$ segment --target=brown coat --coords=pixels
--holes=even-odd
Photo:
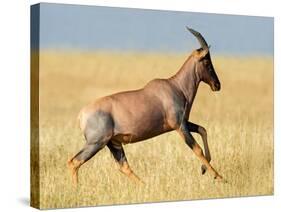
[[[177,73],[173,76],[167,79],[155,79],[151,81],[141,89],[137,90],[121,92],[104,97],[84,107],[79,114],[80,127],[84,134],[86,140],[86,144],[83,149],[76,154],[68,163],[73,175],[74,182],[77,182],[77,172],[80,166],[96,154],[101,149],[106,146],[109,148],[115,159],[119,163],[121,171],[135,180],[140,181],[138,177],[133,173],[128,164],[122,145],[141,141],[173,130],[177,131],[202,162],[202,175],[207,169],[211,171],[215,178],[223,179],[213,168],[209,163],[211,159],[207,141],[207,134],[204,128],[188,121],[192,105],[200,82],[202,81],[210,85],[211,88],[214,92],[220,90],[220,83],[214,69],[212,64],[208,45],[200,33],[188,28],[189,31],[197,38],[200,43],[202,48],[196,50],[190,55]],[[190,132],[196,132],[200,134],[204,145],[205,155],[200,147],[192,136]]]

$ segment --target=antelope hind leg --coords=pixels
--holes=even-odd
[[[121,164],[120,165],[120,171],[126,175],[127,176],[134,181],[138,183],[144,184],[144,183],[131,169],[127,161],[125,161]]]
[[[72,181],[74,186],[77,187],[78,183],[78,170],[80,167],[84,162],[85,161],[79,161],[74,158],[71,159],[67,161],[69,162],[67,164],[69,169],[70,169]]]
[[[101,142],[96,142],[98,143],[90,144],[86,144],[83,149],[76,154],[73,158],[68,161],[68,168],[70,169],[73,183],[76,188],[78,184],[78,171],[81,166],[87,161],[94,156],[97,152],[103,148],[103,146]]]
[[[121,144],[115,141],[110,141],[107,145],[111,152],[113,156],[117,163],[118,163],[120,172],[121,172],[127,176],[132,180],[138,183],[144,184],[144,183],[131,169],[127,161],[125,153]]]

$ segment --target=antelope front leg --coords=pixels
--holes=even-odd
[[[210,163],[211,159],[211,157],[207,140],[207,133],[204,127],[201,126],[191,122],[188,122],[188,130],[191,132],[199,133],[202,139],[204,147],[204,150],[205,156],[208,162]],[[205,174],[207,169],[208,168],[204,165],[201,166],[202,174]]]
[[[207,168],[211,173],[214,177],[214,179],[218,179],[222,180],[222,176],[218,174],[218,172],[211,166],[209,162],[204,155],[202,150],[198,143],[195,140],[191,134],[188,128],[188,122],[185,120],[184,119],[180,127],[180,128],[177,129],[178,132],[185,141],[185,142],[192,150],[195,154]]]

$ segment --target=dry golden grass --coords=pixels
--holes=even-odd
[[[175,132],[168,133],[139,143],[124,146],[128,160],[133,170],[147,183],[142,186],[135,184],[119,172],[113,158],[106,147],[80,169],[79,177],[80,181],[79,189],[75,190],[72,186],[69,172],[66,165],[67,159],[81,149],[85,142],[76,122],[76,118],[80,108],[95,98],[124,90],[140,88],[153,78],[161,78],[170,76],[178,70],[188,55],[125,53],[66,53],[44,52],[40,55],[40,204],[40,208],[70,207],[94,205],[122,204],[148,202],[199,199],[210,198],[273,194],[273,59],[258,57],[213,57],[213,62],[222,85],[222,91],[214,94],[206,84],[201,84],[192,109],[190,120],[204,126],[207,130],[213,166],[228,180],[227,184],[215,182],[209,172],[202,176],[200,170],[201,163]],[[201,138],[195,134],[197,141],[202,144]]]

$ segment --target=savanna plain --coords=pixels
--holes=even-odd
[[[81,149],[85,142],[84,138],[78,126],[76,118],[80,109],[91,101],[100,97],[121,91],[141,88],[149,81],[155,78],[166,78],[176,73],[190,54],[133,53],[105,52],[68,52],[44,51],[40,54],[40,145],[40,208],[55,208],[138,203],[148,202],[169,201],[260,195],[268,195],[273,194],[273,58],[269,56],[234,56],[212,55],[213,64],[220,79],[222,87],[221,92],[212,92],[208,85],[201,83],[196,96],[191,113],[190,120],[205,127],[208,133],[209,146],[212,157],[211,163],[229,183],[216,182],[209,173],[201,175],[201,164],[199,160],[176,132],[167,133],[139,143],[125,145],[124,149],[129,163],[134,172],[146,183],[142,185],[134,183],[119,171],[117,166],[107,147],[103,149],[94,157],[81,167],[79,171],[79,185],[76,190],[72,185],[70,173],[67,167],[67,160]],[[203,144],[200,135],[192,134],[202,147]]]

